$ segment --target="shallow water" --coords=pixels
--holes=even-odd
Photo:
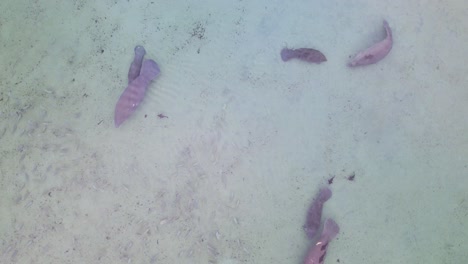
[[[0,155],[0,263],[301,263],[311,243],[302,229],[309,204],[321,186],[329,185],[334,195],[325,205],[322,219],[333,218],[342,230],[329,246],[325,263],[432,263],[461,263],[468,258],[468,138],[468,96],[465,60],[468,56],[467,5],[462,1],[288,1],[220,1],[182,1],[121,1],[63,1],[19,1],[1,1],[0,7]],[[135,113],[118,128],[113,127],[115,103],[127,84],[127,73],[137,44],[145,46],[148,58],[156,60],[162,73],[152,84]],[[351,56],[385,37],[382,20],[387,19],[393,31],[394,45],[388,56],[376,64],[352,69],[345,66]],[[319,49],[328,59],[319,65],[295,60],[282,62],[279,51],[284,47]]]

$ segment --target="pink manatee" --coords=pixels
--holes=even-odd
[[[115,115],[114,119],[116,128],[118,127],[133,114],[137,107],[143,100],[147,89],[153,79],[154,79],[159,75],[160,71],[159,67],[155,61],[151,60],[145,60],[142,65],[140,73],[138,77],[131,81],[120,97],[116,105],[115,110]]]
[[[375,44],[367,49],[356,54],[355,56],[348,64],[349,67],[363,66],[366,65],[373,64],[381,60],[389,53],[392,48],[393,43],[392,32],[387,21],[384,20],[383,25],[385,29],[387,34],[385,39]]]

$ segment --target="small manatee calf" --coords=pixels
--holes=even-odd
[[[137,45],[134,49],[135,55],[134,54],[134,59],[131,64],[129,69],[128,76],[128,84],[129,84],[140,75],[140,71],[142,66],[143,58],[146,53],[146,52],[143,46],[142,46]]]

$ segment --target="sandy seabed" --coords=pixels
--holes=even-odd
[[[318,189],[332,179],[333,196],[326,204],[323,216],[333,218],[340,226],[340,234],[330,245],[325,263],[461,263],[468,258],[468,118],[468,81],[466,77],[468,52],[467,5],[462,1],[289,1],[286,6],[283,1],[155,1],[1,1],[0,7],[0,263],[301,263],[310,244],[302,229],[307,208]],[[145,46],[148,58],[156,60],[162,73],[151,85],[144,100],[132,117],[116,130],[113,123],[114,105],[127,84],[127,73],[136,44]],[[388,20],[396,41],[390,54],[378,64],[352,69],[345,66],[352,55],[383,38],[382,19]],[[280,51],[284,47],[320,49],[328,60],[319,65],[296,61],[281,62]]]

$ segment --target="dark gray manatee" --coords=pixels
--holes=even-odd
[[[309,208],[307,212],[306,221],[303,227],[306,234],[309,239],[313,239],[318,232],[319,228],[320,228],[322,212],[324,203],[332,197],[332,193],[329,188],[325,187],[326,188],[321,188],[319,192],[313,201]]]
[[[303,48],[295,49],[283,48],[280,54],[283,61],[287,61],[291,59],[297,59],[305,61],[311,63],[315,63],[319,64],[322,62],[328,61],[327,60],[324,54],[318,50],[310,48]]]

